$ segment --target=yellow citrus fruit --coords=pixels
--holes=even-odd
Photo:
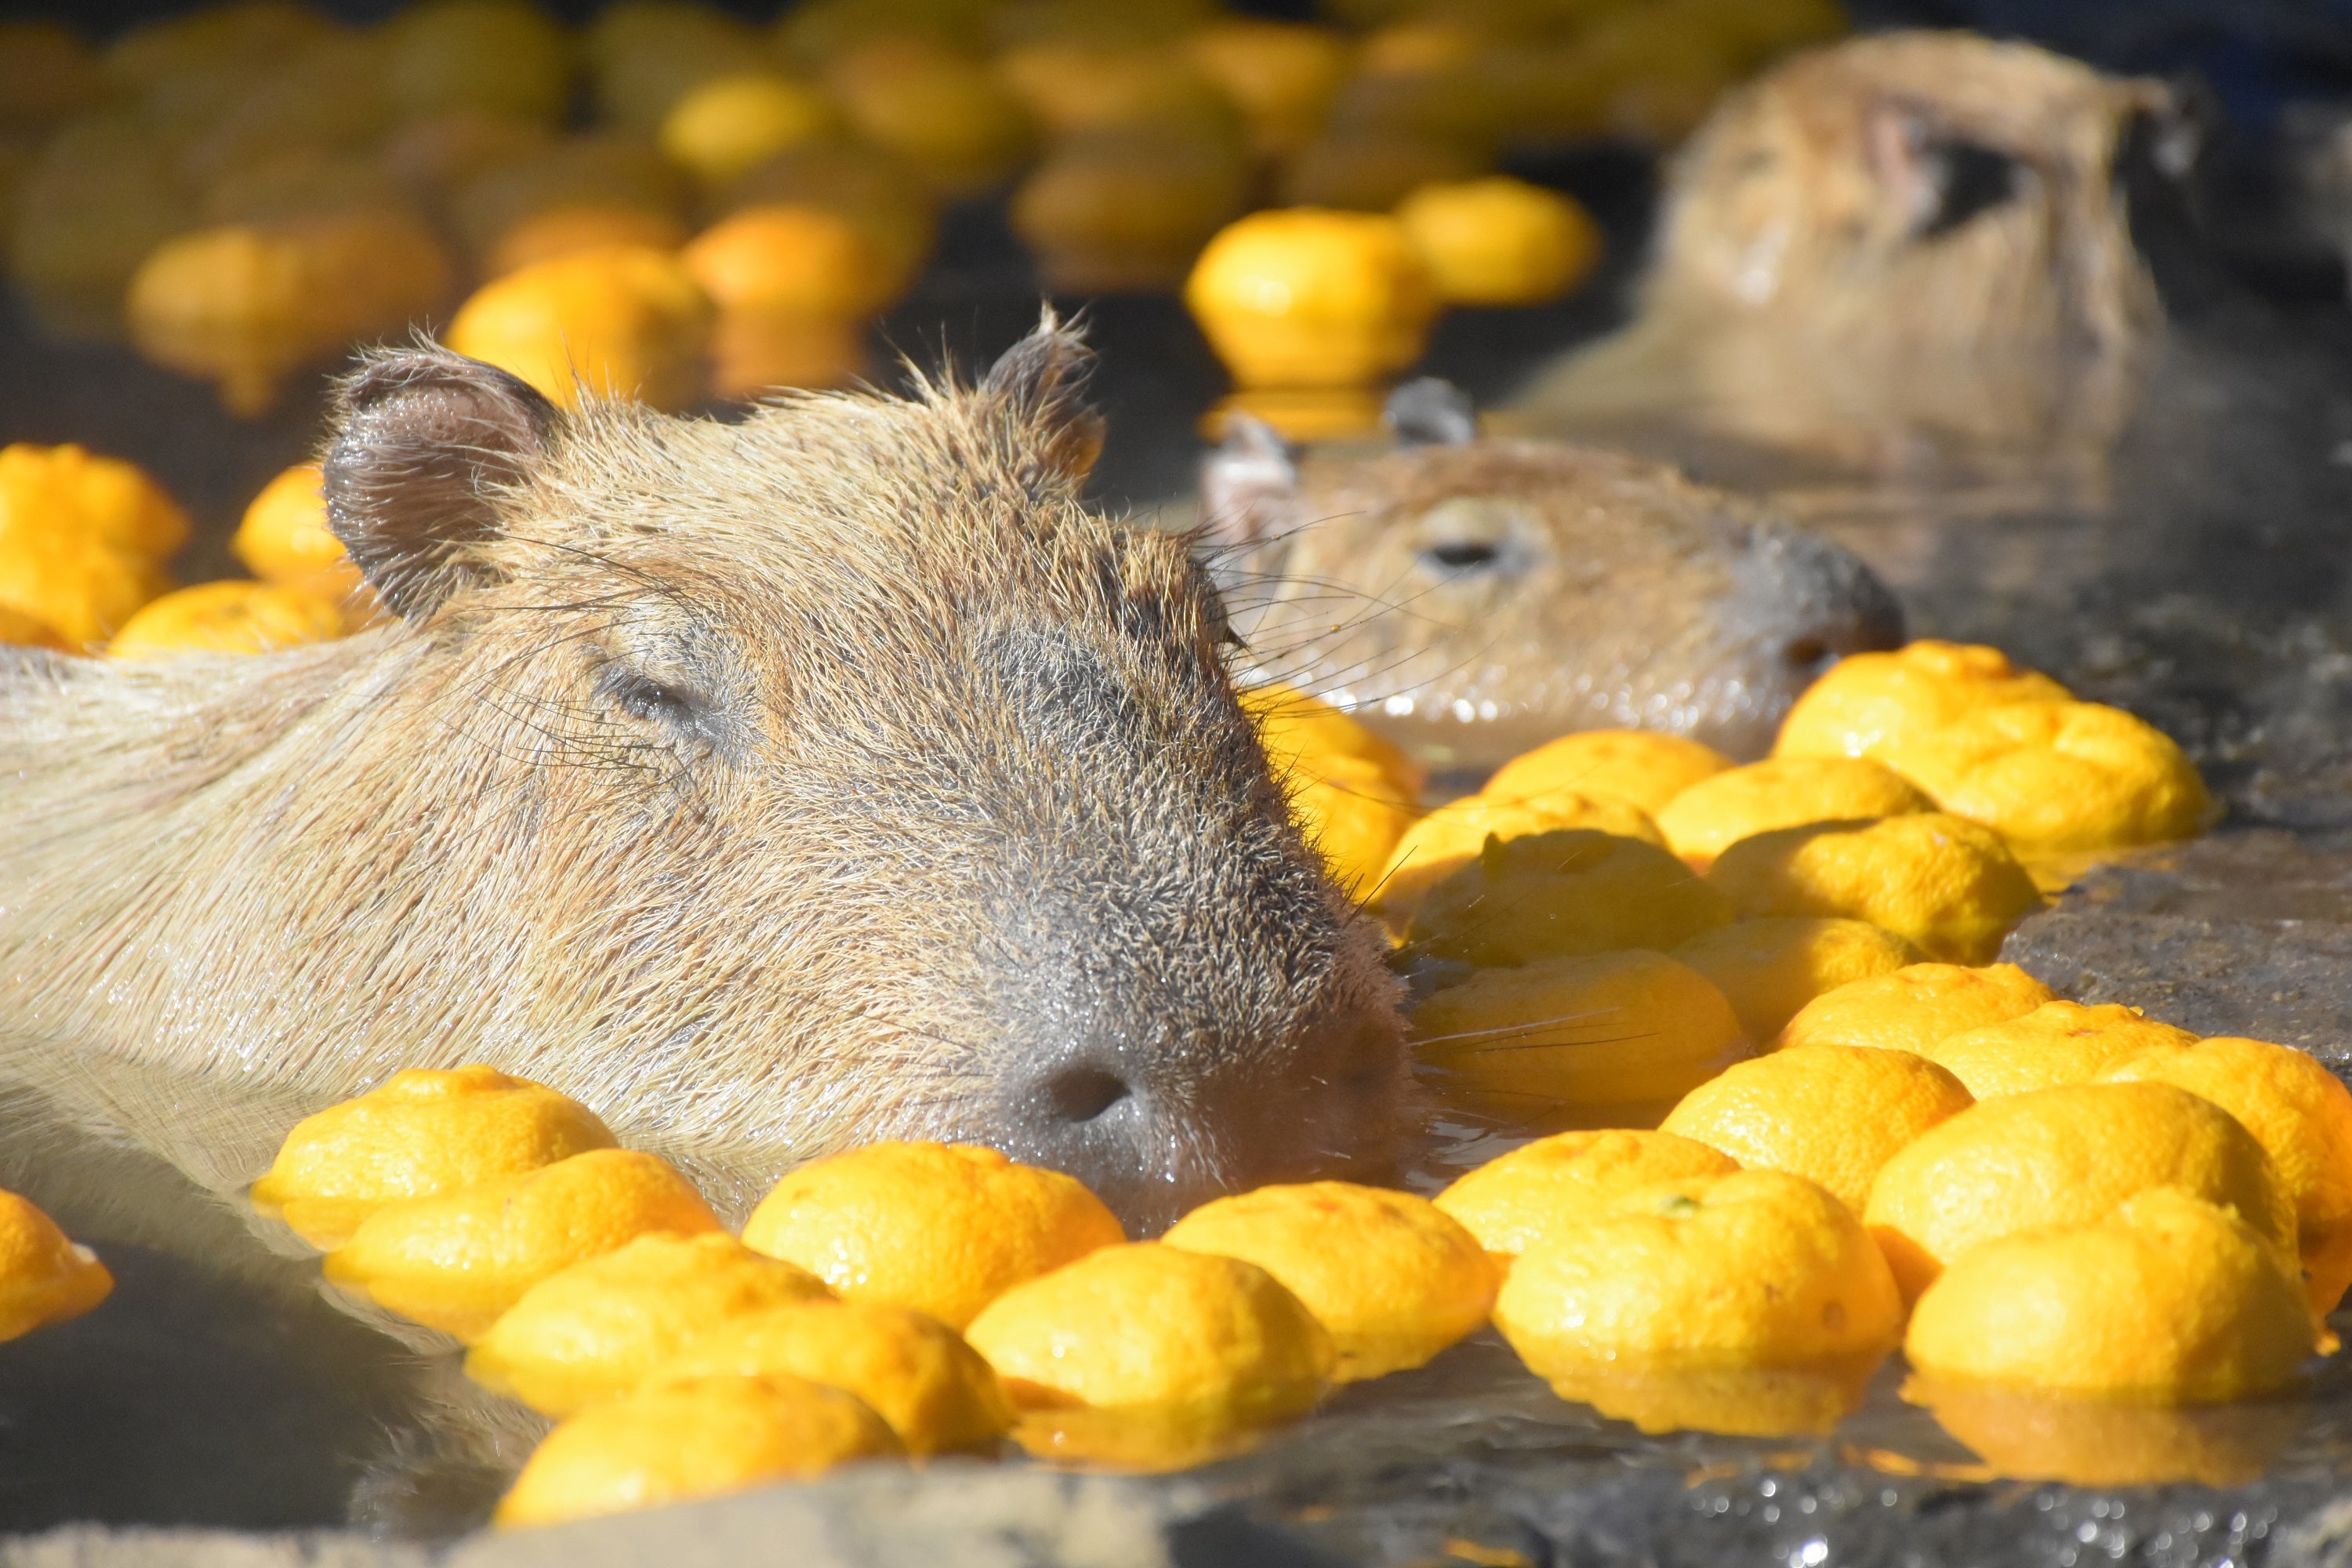
[[[612,1251],[583,1260],[534,1284],[469,1350],[465,1369],[473,1380],[559,1418],[625,1393],[697,1340],[736,1317],[783,1303],[831,1297],[824,1284],[803,1268],[751,1250],[730,1235],[653,1233],[636,1237]]]
[[[803,1165],[785,1175],[754,1211],[742,1233],[746,1246],[809,1268],[845,1299],[912,1307],[961,1330],[989,1302],[1011,1288],[1125,1238],[1117,1218],[1081,1183],[1061,1173],[1013,1163],[992,1149],[912,1142],[876,1143]]]
[[[47,621],[5,604],[0,604],[0,646],[13,646],[40,647],[60,652],[74,651],[66,637]]]
[[[1393,774],[1368,757],[1335,752],[1299,760],[1287,780],[1291,809],[1305,835],[1321,855],[1334,879],[1360,900],[1382,889],[1382,873],[1391,862],[1396,846],[1412,826],[1418,811],[1413,798],[1401,792]]]
[[[1438,1074],[1448,1097],[1519,1124],[1535,1124],[1560,1111],[1629,1113],[1630,1108],[1647,1108],[1650,1117],[1747,1054],[1750,1047],[1727,1000],[1696,972],[1661,954],[1639,949],[1536,961],[1517,968],[1484,970],[1423,1001],[1412,1014],[1416,1057]]]
[[[1950,1072],[1912,1053],[1839,1046],[1790,1047],[1735,1066],[1685,1095],[1659,1128],[1719,1149],[1747,1169],[1772,1169],[1801,1175],[1820,1184],[1860,1215],[1878,1170],[1893,1154],[1917,1136],[1974,1103],[1969,1092]]]
[[[635,398],[662,408],[684,407],[699,395],[700,364],[713,322],[711,302],[677,257],[649,247],[613,246],[566,254],[520,268],[488,284],[465,301],[449,326],[447,342],[454,351],[508,370],[560,405],[574,405],[583,392],[611,398]]]
[[[324,1249],[340,1246],[363,1219],[387,1203],[450,1193],[487,1179],[530,1171],[591,1150],[614,1147],[614,1136],[587,1108],[551,1089],[478,1064],[452,1069],[410,1069],[397,1073],[377,1089],[304,1119],[289,1133],[269,1171],[249,1192],[255,1205],[279,1215],[302,1238]]]
[[[832,129],[836,117],[821,94],[778,74],[754,70],[709,79],[689,90],[672,106],[661,123],[657,141],[673,161],[688,168],[708,189],[721,190],[777,153],[824,135]]]
[[[2197,1036],[2147,1017],[2139,1009],[2113,1004],[2088,1005],[2055,999],[2026,1014],[1999,1023],[1943,1037],[1920,1052],[1955,1074],[1977,1100],[2090,1081],[2112,1065],[2147,1047],[2193,1045]]]
[[[66,648],[85,648],[129,621],[135,610],[172,585],[160,563],[188,541],[188,516],[139,468],[74,447],[42,447],[20,442],[0,448],[0,605],[48,629],[49,638],[12,635],[12,642],[51,642]]]
[[[1379,882],[1378,906],[1391,916],[1409,917],[1433,888],[1476,860],[1489,837],[1505,841],[1558,830],[1588,829],[1664,847],[1664,841],[1654,823],[1639,807],[1613,796],[1556,789],[1531,800],[1515,801],[1474,795],[1442,805],[1409,826],[1395,846]]]
[[[1937,729],[1881,749],[1878,755],[1934,795],[1946,810],[1991,826],[2019,847],[2039,850],[2099,849],[2191,837],[2203,826],[2212,802],[2196,767],[2170,737],[2122,710],[2087,702],[2047,701],[2009,704],[1970,713]]]
[[[2018,920],[2042,907],[2042,898],[2029,874],[1990,828],[1942,813],[1919,813],[1860,824],[1826,823],[1761,833],[1733,845],[1709,868],[1708,879],[1741,915],[1798,915],[1859,919],[1896,932],[1936,959],[1966,963],[1989,963]]]
[[[1816,1184],[1778,1171],[1743,1173],[1656,1185],[1621,1194],[1595,1215],[1557,1227],[1514,1263],[1498,1296],[1494,1320],[1536,1374],[1572,1391],[1595,1373],[1816,1368],[1846,1370],[1881,1359],[1901,1333],[1902,1305],[1887,1266],[1852,1212]]]
[[[143,659],[198,652],[247,654],[331,640],[344,635],[345,620],[338,603],[308,590],[269,583],[229,580],[201,584],[163,595],[142,606],[124,623],[108,646],[108,657],[119,660]]]
[[[2041,1226],[2089,1224],[2104,1218],[2131,1195],[2152,1187],[2171,1186],[2234,1210],[2270,1242],[2292,1252],[2296,1240],[2294,1207],[2262,1145],[2226,1111],[2186,1090],[2158,1082],[2073,1085],[1981,1101],[1915,1139],[1881,1166],[1864,1215],[1908,1298],[1915,1298],[1957,1258],[1997,1237]]]
[[[50,629],[68,649],[79,650],[101,641],[132,616],[139,607],[173,586],[169,578],[152,561],[54,531],[37,515],[0,511],[0,605]]]
[[[1256,152],[1270,155],[1287,152],[1312,135],[1348,70],[1349,45],[1341,36],[1325,28],[1235,16],[1219,16],[1191,35],[1185,44],[1194,62],[1223,89],[1247,120]]]
[[[771,311],[799,319],[857,319],[887,303],[899,283],[877,247],[847,216],[813,205],[760,204],[736,211],[700,235],[683,252],[684,264],[724,312]]]
[[[1303,207],[1255,213],[1227,226],[1202,249],[1184,289],[1184,301],[1236,382],[1244,386],[1297,387],[1346,386],[1378,382],[1417,359],[1439,304],[1433,280],[1401,224],[1386,215]]]
[[[342,1247],[328,1254],[323,1268],[330,1281],[363,1293],[386,1309],[468,1342],[479,1336],[539,1281],[584,1259],[606,1253],[647,1232],[704,1233],[719,1229],[718,1220],[690,1184],[667,1163],[649,1154],[626,1150],[592,1150],[526,1173],[482,1181],[451,1193],[387,1204],[361,1223]]]
[[[1300,1300],[1329,1333],[1336,1353],[1335,1382],[1363,1381],[1420,1365],[1485,1323],[1499,1280],[1495,1268],[1472,1234],[1425,1200],[1409,1194],[1337,1182],[1273,1186],[1212,1201],[1181,1218],[1161,1239],[1168,1247],[1243,1259],[1263,1268]]]
[[[1908,940],[1864,921],[1833,918],[1782,916],[1746,920],[1698,935],[1675,949],[1672,956],[1706,976],[1730,1001],[1750,1039],[1760,1044],[1772,1041],[1799,1011],[1821,994],[1853,982],[1895,972],[1920,961],[1922,955]]]
[[[2260,1040],[2219,1037],[2146,1047],[2105,1068],[2101,1082],[2166,1082],[2210,1100],[2231,1114],[2263,1144],[2296,1213],[2298,1240],[2311,1305],[2322,1316],[2333,1310],[2352,1281],[2352,1093],[2327,1068],[2302,1051]]]
[[[551,1524],[736,1491],[782,1480],[811,1477],[852,1461],[901,1457],[905,1451],[885,1422],[853,1394],[807,1380],[775,1374],[759,1377],[717,1376],[664,1385],[595,1407],[558,1426],[531,1455],[494,1514],[499,1527]]]
[[[1292,790],[1292,810],[1339,881],[1360,897],[1369,895],[1378,884],[1396,844],[1416,817],[1424,773],[1407,754],[1332,705],[1285,685],[1270,684],[1240,691],[1241,705],[1259,726],[1261,740],[1276,777]]]
[[[250,572],[263,581],[299,588],[338,604],[360,587],[361,576],[340,539],[330,530],[322,489],[321,471],[317,464],[300,464],[284,470],[268,483],[247,509],[232,542],[232,550]]]
[[[1388,773],[1403,794],[1416,798],[1425,781],[1423,769],[1407,753],[1335,706],[1286,685],[1265,684],[1238,692],[1239,703],[1259,726],[1262,744],[1278,777],[1297,762],[1341,754],[1363,758]]]
[[[803,1300],[737,1315],[698,1336],[690,1347],[650,1373],[646,1386],[708,1376],[790,1374],[843,1389],[860,1398],[887,1421],[910,1453],[918,1456],[984,1448],[1011,1426],[1013,1412],[992,1369],[954,1330],[913,1309],[835,1300]]]
[[[1331,1374],[1337,1358],[1328,1334],[1307,1309],[1263,1268],[1239,1259],[1195,1253],[1155,1242],[1108,1247],[999,1296],[973,1321],[966,1338],[994,1368],[1017,1406],[1181,1407],[1211,1412],[1237,1425],[1297,1415],[1316,1403]]]
[[[1396,215],[1430,272],[1439,296],[1450,303],[1487,306],[1528,305],[1555,300],[1581,285],[1600,261],[1602,236],[1591,216],[1571,197],[1507,176],[1493,175],[1472,181],[1421,185],[1396,208]]]
[[[975,195],[1013,173],[1028,151],[1033,129],[1021,103],[984,65],[919,35],[904,33],[861,43],[830,60],[824,84],[861,142],[886,149],[913,167],[940,196],[959,199]]]
[[[1736,842],[1771,830],[1832,821],[1853,822],[1935,810],[1936,803],[1892,768],[1863,757],[1781,757],[1734,768],[1697,782],[1659,812],[1658,823],[1674,852],[1702,870]]]
[[[142,560],[160,561],[177,552],[191,535],[187,516],[167,492],[137,466],[70,444],[53,446],[16,443],[0,447],[0,536],[18,528],[37,529]]]
[[[1782,1047],[1822,1044],[1867,1046],[1921,1053],[1947,1036],[2024,1016],[2055,998],[2048,987],[2013,964],[1993,964],[1980,967],[1931,963],[1908,965],[1891,973],[1848,983],[1806,1003],[1783,1028],[1780,1037]]]
[[[1566,1131],[1528,1143],[1462,1175],[1434,1199],[1435,1205],[1465,1226],[1492,1256],[1504,1262],[1532,1247],[1558,1226],[1588,1218],[1622,1193],[1658,1184],[1727,1175],[1739,1168],[1735,1161],[1717,1149],[1666,1131],[1612,1130]]]
[[[1983,1384],[1951,1385],[1915,1375],[1902,1388],[1903,1398],[1929,1409],[1940,1426],[2003,1478],[2104,1488],[2188,1482],[2214,1487],[2246,1485],[2259,1479],[2309,1420],[2307,1407],[2299,1401],[2277,1399],[2214,1405],[2161,1405]]]
[[[1545,958],[1640,948],[1668,951],[1704,931],[1727,922],[1730,915],[1722,894],[1662,847],[1640,839],[1591,829],[1568,829],[1510,839],[1489,838],[1476,858],[1429,891],[1415,910],[1406,934],[1433,955],[1486,967],[1523,964]]]
[[[112,1275],[89,1248],[71,1242],[42,1209],[14,1193],[0,1192],[0,1341],[14,1340],[38,1328],[78,1317],[98,1306],[112,1290]]]
[[[1783,722],[1775,748],[1776,756],[1871,755],[1944,728],[1980,710],[2021,702],[2068,700],[2072,694],[2056,681],[2035,672],[2019,669],[1996,647],[1928,640],[1916,641],[1897,650],[1844,657],[1801,696]]]
[[[2314,1323],[2290,1256],[2230,1210],[2170,1187],[2139,1191],[2099,1220],[2033,1227],[1982,1242],[1954,1258],[1917,1300],[1904,1348],[1914,1370],[1937,1382],[1993,1384],[2158,1404],[2221,1403],[2270,1393],[2287,1384],[2314,1349]]]
[[[1507,762],[1492,775],[1480,793],[1493,801],[1536,803],[1553,791],[1619,797],[1655,816],[1671,800],[1703,779],[1733,767],[1729,759],[1697,742],[1672,734],[1632,730],[1596,730],[1566,735]]]

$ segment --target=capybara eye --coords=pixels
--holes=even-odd
[[[701,695],[684,687],[658,680],[641,671],[620,666],[608,667],[601,683],[606,696],[623,711],[638,720],[658,725],[677,734],[702,736],[708,731],[712,714],[710,703]]]
[[[1972,142],[1956,140],[1932,146],[1921,159],[1934,187],[1935,201],[1918,237],[1930,239],[1957,229],[1982,213],[2009,201],[2018,192],[2024,165],[2007,153]]]
[[[1484,570],[1495,566],[1501,558],[1501,547],[1492,541],[1451,541],[1424,548],[1422,552],[1424,558],[1439,568],[1451,572],[1464,572]]]

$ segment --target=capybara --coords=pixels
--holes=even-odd
[[[1181,538],[1104,519],[1076,498],[1098,431],[1078,392],[1083,345],[1050,320],[974,384],[925,381],[912,395],[793,395],[728,425],[603,403],[566,415],[510,375],[428,346],[381,354],[349,377],[324,462],[331,525],[395,619],[343,641],[258,656],[115,664],[15,648],[0,662],[0,1036],[331,1100],[408,1066],[484,1060],[577,1096],[633,1142],[679,1157],[736,1213],[793,1162],[888,1135],[976,1141],[1081,1176],[1139,1229],[1160,1225],[1211,1192],[1375,1159],[1407,1121],[1402,1028],[1381,937],[1328,879],[1296,827],[1234,690],[1221,596]]]
[[[1598,437],[1661,425],[1877,471],[1916,469],[1921,463],[2102,448],[2124,425],[2163,327],[2156,280],[2133,239],[2130,186],[2149,204],[2193,154],[2193,133],[2162,83],[2113,78],[2034,47],[1955,33],[1896,32],[1805,52],[1727,98],[1671,163],[1659,237],[1633,324],[1538,374],[1517,402],[1514,428]]]
[[[1476,773],[1574,730],[1630,725],[1690,735],[1741,759],[1763,756],[1795,696],[1841,655],[1899,645],[1904,621],[1897,601],[1851,552],[1787,524],[1767,508],[1688,480],[1668,467],[1564,441],[1478,437],[1468,402],[1444,383],[1425,380],[1404,385],[1389,401],[1394,445],[1290,450],[1268,426],[1239,416],[1202,468],[1202,512],[1239,633],[1257,672],[1329,697],[1441,771]]]

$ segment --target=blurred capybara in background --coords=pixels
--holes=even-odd
[[[1657,423],[1876,469],[1916,465],[1923,456],[2000,455],[2105,446],[2123,426],[2163,325],[2156,282],[2134,242],[2127,189],[2143,164],[2177,175],[2193,156],[2193,138],[2162,83],[2113,78],[2034,47],[1955,33],[1906,32],[1866,37],[1803,54],[1728,97],[1673,162],[1655,255],[1632,325],[1541,373],[1517,401],[1512,428],[1592,436]]]
[[[1202,467],[1202,512],[1239,633],[1259,673],[1331,698],[1437,769],[1477,773],[1570,731],[1627,725],[1689,735],[1742,759],[1763,756],[1794,698],[1841,655],[1900,645],[1902,608],[1856,556],[1742,499],[1688,481],[1673,469],[1617,453],[1557,441],[1478,438],[1468,401],[1444,383],[1423,379],[1402,387],[1389,401],[1394,445],[1290,451],[1268,426],[1240,417]]]
[[[568,416],[507,374],[429,348],[383,355],[351,377],[325,467],[332,525],[398,621],[341,642],[268,655],[119,665],[13,649],[0,665],[0,1035],[334,1100],[407,1066],[486,1060],[583,1099],[632,1141],[679,1157],[739,1208],[794,1161],[892,1134],[980,1141],[1083,1177],[1134,1225],[1150,1228],[1213,1192],[1379,1158],[1404,1122],[1402,1028],[1382,942],[1303,843],[1233,689],[1220,595],[1178,537],[1102,519],[1076,498],[1097,434],[1076,391],[1081,345],[1049,321],[972,387],[790,398],[730,426],[605,404]]]

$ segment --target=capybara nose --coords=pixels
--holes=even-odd
[[[981,1137],[1016,1158],[1062,1171],[1086,1183],[1117,1213],[1133,1236],[1153,1236],[1202,1201],[1271,1182],[1329,1175],[1375,1176],[1385,1170],[1408,1121],[1404,1061],[1393,1014],[1373,1018],[1331,1018],[1284,1048],[1261,1055],[1234,1050],[1079,1049],[1029,1077],[1001,1102],[1000,1121]]]

